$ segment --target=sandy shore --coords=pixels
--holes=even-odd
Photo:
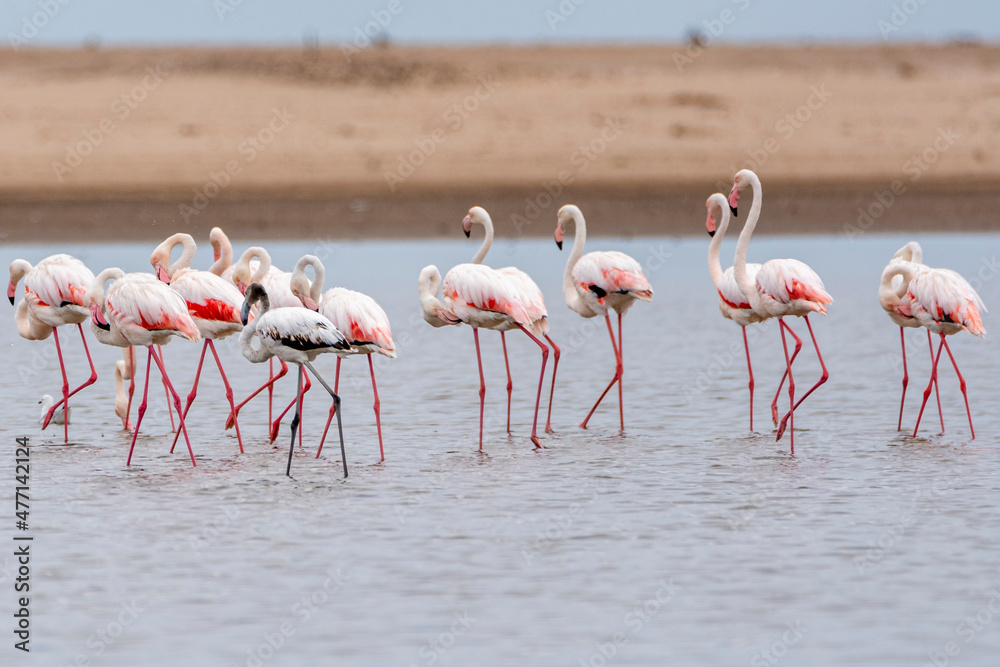
[[[762,176],[767,196],[761,232],[838,232],[1000,229],[995,212],[1000,174],[1000,47],[953,45],[938,47],[692,48],[382,48],[346,55],[337,47],[314,50],[33,50],[0,52],[0,143],[0,234],[8,243],[49,239],[158,238],[180,229],[202,235],[218,223],[236,239],[449,236],[469,205],[482,204],[492,211],[500,234],[550,234],[558,205],[571,201],[582,207],[595,234],[701,233],[706,195],[726,187],[737,168],[751,166]]]

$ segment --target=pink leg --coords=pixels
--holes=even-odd
[[[608,329],[611,340],[616,361],[616,372],[610,383],[602,393],[593,407],[584,420],[579,427],[586,429],[590,418],[614,384],[620,380],[622,371],[622,367],[618,348],[615,339],[609,315],[606,311],[605,316]]]
[[[150,370],[152,364],[151,360],[152,354],[152,346],[149,346],[149,356],[147,360],[146,376],[144,386],[143,398],[138,410],[137,419],[133,433],[133,438],[127,459],[126,466],[130,466],[130,464],[140,427],[147,407],[148,389]]]
[[[68,404],[69,390],[68,380],[65,368],[58,335],[58,328],[53,326],[53,332],[63,380],[62,390],[63,394],[63,402],[65,406],[64,415],[64,441],[68,443],[69,406]]]
[[[368,357],[370,372],[373,387],[374,401],[373,409],[375,413],[380,449],[380,460],[384,462],[384,453],[382,436],[380,418],[380,401],[375,380],[373,364],[371,354],[369,354]]]
[[[227,399],[231,407],[231,411],[235,414],[234,396],[232,388],[225,373],[213,341],[210,339],[206,341],[212,352],[224,384]],[[240,453],[244,453],[239,426],[234,415],[234,420]]]
[[[746,354],[748,369],[749,380],[748,385],[750,397],[750,431],[753,432],[753,401],[755,384],[753,375],[746,331],[746,327],[742,327],[743,338]]]
[[[934,385],[938,410],[942,436],[945,432],[945,428],[943,420],[943,413],[941,408],[939,388],[939,384],[936,379]],[[927,330],[927,334],[931,359],[933,364],[934,356],[933,344],[930,330]]]
[[[618,355],[617,359],[619,380],[618,385],[620,416],[620,427],[623,432],[625,430],[624,419],[623,390],[623,348],[622,325],[622,314],[618,312]]]
[[[902,393],[897,430],[902,430],[901,426],[905,401],[906,392],[909,379],[908,376],[906,356],[905,345],[905,338],[904,327],[900,326],[900,334],[902,353],[903,370],[902,387]],[[932,357],[933,355],[933,346],[932,348]]]
[[[135,348],[130,346],[128,350],[130,361],[130,376],[129,383],[128,400],[126,414],[130,414],[130,409],[135,387]]]
[[[152,356],[158,367],[163,381],[167,388],[169,393],[173,398],[173,404],[178,416],[179,426],[184,435],[193,467],[197,466],[184,420],[182,414],[182,410],[180,398],[173,386],[170,380],[161,357],[151,348]]]
[[[78,328],[80,332],[81,338],[91,371],[91,375],[85,382],[75,389],[70,391],[67,398],[71,397],[86,387],[96,382],[97,376],[96,369],[92,360],[86,340],[83,332],[82,325],[77,324]],[[65,400],[60,400],[49,410],[43,422],[42,429],[46,427],[57,409]]]
[[[828,380],[829,374],[819,349],[808,316],[804,316],[818,358],[821,364],[822,373],[820,378],[815,385],[810,388],[805,394],[803,394],[794,407],[798,407],[807,397]],[[777,438],[780,439],[784,431],[786,421],[790,418],[790,413],[785,415],[778,430]]]
[[[480,380],[480,388],[479,393],[481,405],[480,408],[479,433],[479,448],[482,452],[482,444],[485,400],[486,389],[484,376],[481,361],[481,354],[477,327],[473,327],[474,336],[476,348]]]
[[[541,369],[538,388],[536,396],[536,403],[533,421],[531,440],[537,448],[543,448],[537,435],[537,425],[542,389],[544,381],[544,374],[545,368],[549,354],[549,348],[540,340],[520,324],[516,325],[534,342],[541,348],[542,354],[542,358]]]
[[[167,381],[161,372],[161,380],[164,387],[167,404],[167,409],[170,416],[171,424],[171,431],[176,431],[176,423],[175,423],[173,410],[171,404],[170,390],[167,385]],[[159,355],[158,356],[162,364],[162,346],[157,346]]]
[[[328,418],[323,433],[320,444],[317,451],[316,458],[319,458],[322,451],[326,436],[333,418],[336,413],[336,402],[333,402],[329,411]],[[342,358],[338,356],[337,359],[334,392],[336,395],[339,391],[339,380]]]
[[[183,410],[182,417],[186,419],[191,405],[195,399],[205,356],[207,351],[209,339],[205,339],[203,345],[192,388],[188,396]],[[175,434],[170,450],[170,454],[174,452],[176,443],[180,435],[179,429]]]
[[[553,371],[552,382],[550,390],[550,394],[545,432],[550,434],[554,432],[551,425],[551,415],[556,375],[561,354],[561,350],[546,333],[545,338],[553,349],[554,354],[553,357]]]
[[[779,426],[777,402],[780,396],[781,391],[788,374],[787,367],[780,381],[774,398],[771,404],[772,420],[775,427]],[[788,331],[796,341],[794,350],[789,362],[793,364],[801,348],[802,344],[801,340],[794,332],[791,328],[785,325]]]
[[[971,416],[971,412],[968,401],[966,383],[963,376],[960,372],[955,359],[946,340],[945,336],[942,332],[941,336],[943,345],[949,356],[960,382],[960,389],[963,395],[970,425],[971,439],[975,439],[975,434]]]
[[[944,336],[942,333],[941,340],[936,357],[933,360],[930,380],[923,394],[923,398],[913,434],[913,437],[916,437],[924,409],[930,394],[931,390],[937,379],[937,369],[942,349],[944,345]]]
[[[285,375],[288,369],[287,364],[279,359],[281,366],[279,373],[275,376],[270,377],[270,379],[253,392],[242,402],[236,406],[227,419],[226,429],[232,428],[234,425],[239,412],[246,404],[260,393],[266,389],[270,390],[274,383]],[[269,427],[270,428],[271,409],[269,404]]]
[[[505,331],[500,331],[504,355],[507,377],[507,383],[506,388],[508,400],[507,401],[507,433],[510,434],[510,418],[511,406],[512,384],[512,379],[510,371],[505,335]]]
[[[299,403],[299,396],[297,395],[281,413],[272,424],[270,428],[270,438],[273,443],[277,438],[281,421],[288,412]],[[300,390],[303,395],[311,389],[311,381],[307,372],[303,371],[302,375],[304,376],[305,384]],[[302,428],[300,423],[297,430],[300,442],[300,448],[302,445]]]
[[[789,386],[788,390],[789,394],[790,408],[790,452],[794,454],[794,381],[791,368],[792,360],[789,356],[785,332],[786,328],[794,337],[794,332],[784,323],[783,318],[778,318],[780,332],[781,331],[784,353],[786,360],[786,368]]]

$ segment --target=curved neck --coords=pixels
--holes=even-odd
[[[21,259],[15,259],[10,265],[9,271],[10,275],[10,286],[16,286],[19,281],[33,268],[31,264],[25,260]],[[9,296],[13,296],[13,294],[9,294]]]
[[[914,276],[914,272],[911,266],[904,262],[892,262],[883,272],[879,288],[879,298],[885,303],[891,305],[896,305],[901,303],[902,297],[905,295]],[[902,280],[897,288],[892,287],[893,279],[897,276],[902,276]]]
[[[254,349],[252,342],[255,335],[260,318],[269,311],[270,307],[268,295],[264,293],[252,302],[250,302],[250,306],[256,303],[258,310],[254,318],[247,323],[241,331],[239,339],[242,353],[245,358],[253,363],[261,363],[267,360],[272,356],[261,346]]]
[[[233,249],[228,237],[217,228],[214,228],[210,239],[213,249],[215,260],[208,270],[216,275],[221,276],[226,269],[232,264],[233,256]]]
[[[172,278],[180,271],[189,267],[195,256],[196,252],[196,245],[192,236],[185,233],[177,233],[166,240],[163,245],[166,251],[166,261],[169,262],[169,258],[173,248],[179,245],[183,245],[183,251],[180,256],[175,262],[171,263],[167,269],[168,277]]]
[[[23,299],[17,304],[15,312],[15,323],[18,334],[23,338],[30,340],[41,340],[47,338],[53,329],[30,316],[28,310],[28,301]]]
[[[314,278],[308,290],[310,298],[318,304],[321,298],[323,285],[325,277],[325,268],[321,260],[317,257],[313,255],[305,255],[296,262],[293,272],[292,281],[292,285],[295,286],[297,282],[306,281],[307,279],[305,272],[306,267],[311,266],[314,271]]]
[[[485,229],[485,237],[481,246],[470,262],[477,265],[482,263],[491,247],[494,237],[494,228],[490,217],[487,214],[481,221],[478,217],[474,220],[481,224]]]
[[[755,284],[749,277],[746,268],[746,260],[750,238],[757,224],[762,204],[762,188],[759,180],[754,174],[751,178],[753,194],[753,201],[745,224],[739,238],[734,258],[734,276],[740,290],[748,300],[752,308],[756,310],[760,302],[760,296]]]
[[[260,282],[266,274],[270,271],[271,265],[271,259],[267,251],[263,247],[256,246],[246,249],[237,264],[241,266],[245,265],[248,273],[250,262],[253,258],[257,258],[259,261],[258,269],[249,277],[249,283]]]
[[[718,288],[723,274],[723,271],[719,257],[721,242],[727,230],[730,219],[730,214],[727,206],[720,207],[721,215],[721,219],[715,233],[710,242],[708,254],[708,265],[710,274],[714,285]]]
[[[574,241],[564,270],[563,285],[564,296],[568,306],[576,311],[581,304],[581,299],[573,280],[572,271],[582,255],[586,239],[586,224],[582,213],[573,212],[572,219],[575,226]]]

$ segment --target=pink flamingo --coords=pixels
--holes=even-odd
[[[582,254],[586,238],[586,224],[580,209],[574,205],[566,205],[559,209],[554,239],[561,251],[566,226],[575,224],[574,243],[565,268],[563,284],[564,296],[568,307],[585,318],[603,315],[606,321],[616,361],[615,375],[579,427],[586,428],[590,418],[612,387],[618,383],[620,418],[620,428],[625,431],[622,382],[623,364],[622,317],[637,300],[652,301],[653,291],[638,262],[626,254],[615,251],[601,251]],[[618,314],[618,340],[616,341],[609,314],[612,309]]]
[[[908,288],[896,310],[903,315],[911,316],[930,331],[939,334],[940,342],[932,368],[931,379],[923,394],[923,398],[913,435],[915,437],[932,387],[937,380],[937,369],[943,347],[947,352],[958,377],[969,419],[971,438],[976,439],[968,401],[966,384],[945,337],[964,330],[978,337],[985,337],[986,331],[980,316],[987,312],[982,300],[969,283],[960,274],[947,269],[927,268],[922,271],[916,271],[911,267],[900,263],[892,269],[892,275],[901,275]]]
[[[99,274],[88,289],[84,298],[90,309],[92,329],[101,343],[118,347],[143,346],[149,348],[143,398],[139,408],[126,466],[130,464],[136,441],[147,404],[150,367],[155,362],[166,386],[172,396],[193,466],[197,466],[185,424],[179,396],[170,381],[162,360],[153,347],[167,344],[174,335],[194,342],[201,340],[199,330],[189,314],[183,297],[151,275],[139,273],[125,274],[120,268],[108,268]],[[105,284],[109,281],[113,281],[105,294]]]
[[[712,239],[709,246],[708,257],[709,271],[719,297],[718,306],[723,316],[735,322],[741,327],[746,355],[749,379],[748,385],[750,397],[750,430],[753,431],[753,398],[755,385],[747,337],[746,328],[749,324],[758,323],[767,318],[754,311],[736,283],[733,266],[722,271],[719,255],[720,246],[730,221],[730,212],[725,194],[715,193],[705,202],[708,213],[706,224],[707,230]],[[746,267],[749,278],[754,281],[761,265],[756,263],[750,263]]]
[[[375,380],[372,354],[377,353],[390,358],[396,358],[396,354],[389,320],[385,312],[374,299],[362,293],[339,287],[332,288],[323,294],[325,270],[321,260],[313,255],[305,255],[297,264],[291,279],[291,289],[305,307],[318,312],[325,317],[345,336],[350,348],[337,354],[337,363],[334,389],[335,393],[339,391],[339,380],[342,357],[350,355],[367,355],[374,396],[374,410],[380,449],[380,460],[385,461],[380,416],[380,401]],[[316,457],[320,456],[328,430],[336,411],[336,404],[332,402]],[[305,273],[305,266],[313,266],[314,278],[310,285]]]
[[[480,405],[479,446],[481,452],[486,390],[482,367],[478,331],[479,327],[497,330],[519,328],[542,349],[542,361],[539,388],[544,380],[544,371],[549,349],[536,335],[537,330],[515,287],[507,276],[489,267],[479,264],[458,264],[448,272],[442,284],[438,269],[433,266],[424,267],[419,276],[420,298],[424,319],[436,327],[464,323],[472,327],[476,346],[480,381]],[[536,407],[531,439],[537,448],[542,447],[537,435],[538,401]],[[442,285],[444,305],[438,300],[436,289]]]
[[[158,279],[172,287],[184,300],[190,314],[204,341],[193,385],[185,403],[183,414],[185,419],[196,396],[206,351],[211,350],[224,384],[226,397],[231,407],[240,453],[244,452],[238,423],[236,419],[233,392],[214,344],[214,340],[220,340],[242,330],[240,311],[244,299],[239,290],[233,285],[212,272],[189,269],[196,252],[196,244],[190,234],[178,233],[168,238],[155,249],[150,260]],[[183,245],[183,252],[177,261],[170,265],[171,251],[178,245]],[[172,452],[179,436],[177,431],[171,446]]]
[[[782,419],[778,428],[777,439],[781,438],[788,422],[792,430],[790,446],[794,453],[794,409],[807,397],[828,379],[829,375],[807,315],[815,312],[826,314],[828,304],[833,302],[832,298],[825,290],[822,280],[807,264],[795,259],[782,259],[770,260],[760,266],[755,279],[751,279],[746,262],[749,241],[759,219],[762,201],[762,191],[759,179],[754,172],[744,169],[736,173],[728,202],[735,216],[741,191],[749,185],[753,191],[753,201],[748,218],[739,238],[734,260],[734,276],[741,292],[747,297],[752,309],[763,317],[777,317],[785,354],[790,410]],[[796,340],[796,355],[801,346],[801,340],[784,321],[785,316],[804,317],[822,369],[821,378],[795,403],[794,382],[791,365],[795,355],[789,358],[785,330]]]
[[[553,372],[545,430],[546,433],[553,433],[551,422],[552,401],[554,396],[554,387],[561,350],[549,336],[549,327],[544,297],[540,289],[527,273],[513,266],[496,269],[507,276],[518,293],[529,314],[533,326],[545,339],[553,349]],[[494,228],[490,216],[483,207],[473,206],[463,220],[463,230],[466,237],[470,237],[472,224],[482,225],[485,230],[484,241],[472,260],[472,264],[481,264],[491,247],[494,236]],[[513,387],[508,358],[505,331],[500,331],[507,375],[507,432],[510,433],[510,416],[512,387]]]
[[[56,254],[44,259],[34,266],[22,259],[15,259],[9,267],[10,279],[7,294],[12,306],[15,302],[16,286],[23,277],[25,281],[24,297],[18,305],[15,314],[15,321],[19,335],[28,340],[45,340],[51,332],[54,338],[63,381],[62,390],[62,399],[52,405],[42,421],[42,429],[46,427],[59,407],[63,404],[67,418],[63,420],[65,442],[68,442],[69,410],[69,398],[96,381],[97,375],[82,327],[88,316],[83,297],[87,288],[94,278],[93,274],[81,261],[66,254]],[[58,334],[58,327],[68,324],[77,325],[91,371],[89,378],[78,387],[70,391],[68,379]]]
[[[901,309],[901,300],[908,290],[908,285],[900,274],[894,272],[894,268],[899,265],[908,266],[916,274],[928,268],[922,263],[922,249],[917,242],[911,241],[897,251],[884,270],[878,291],[880,304],[892,321],[900,327],[900,336],[903,366],[902,392],[897,430],[902,430],[902,419],[908,380],[904,327],[918,328],[922,326],[916,319]],[[935,380],[935,390],[942,433],[944,432],[943,414],[941,410],[939,388]],[[931,332],[928,328],[927,335],[932,366],[934,359],[934,352]]]

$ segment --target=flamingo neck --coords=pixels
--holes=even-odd
[[[883,272],[879,288],[879,298],[883,305],[894,306],[900,304],[903,297],[906,293],[915,274],[914,269],[905,262],[897,262],[890,263]],[[897,276],[901,276],[902,280],[897,288],[892,287],[893,279]]]
[[[491,247],[494,237],[494,229],[492,221],[488,214],[481,218],[478,216],[473,220],[482,225],[485,229],[485,236],[482,244],[477,252],[472,258],[471,263],[478,264],[482,263]]]
[[[223,234],[219,234],[211,236],[211,243],[215,254],[218,258],[213,263],[208,270],[216,275],[221,276],[228,267],[232,264],[233,256],[233,251],[232,246],[227,237]]]
[[[721,219],[715,233],[710,242],[708,254],[708,267],[713,284],[718,288],[723,275],[723,271],[719,256],[722,239],[727,231],[730,220],[730,214],[727,206],[723,205],[721,208]]]
[[[314,278],[308,290],[311,299],[318,304],[321,298],[323,285],[325,278],[325,268],[321,260],[317,257],[313,255],[304,255],[296,264],[293,271],[292,282],[293,286],[298,282],[309,280],[305,274],[306,267],[312,266],[314,273]]]
[[[269,298],[265,292],[253,301],[247,303],[252,307],[256,302],[258,310],[254,318],[249,321],[243,328],[240,334],[239,340],[242,353],[246,359],[253,363],[261,363],[269,359],[272,355],[261,345],[255,349],[252,343],[255,336],[260,318],[264,316],[270,309]]]
[[[33,269],[32,265],[24,259],[15,259],[10,265],[9,271],[10,275],[10,286],[13,287],[28,273]]]
[[[172,279],[178,272],[189,267],[195,256],[196,252],[196,245],[192,236],[185,233],[177,233],[166,240],[163,245],[166,251],[166,258],[169,262],[169,256],[175,246],[183,245],[183,252],[177,260],[168,266],[167,273],[168,277]]]
[[[749,277],[746,267],[746,261],[750,237],[753,233],[759,218],[762,202],[762,190],[760,182],[756,175],[751,174],[751,182],[753,194],[753,201],[745,224],[739,238],[734,258],[734,277],[740,290],[747,299],[753,309],[757,311],[760,305],[760,295],[754,282]]]
[[[236,267],[245,267],[248,274],[250,271],[250,261],[256,257],[259,261],[257,269],[249,278],[248,284],[261,281],[271,269],[271,259],[268,252],[262,247],[258,246],[254,246],[245,250],[238,262]]]
[[[572,274],[573,270],[582,255],[586,239],[586,224],[582,213],[573,212],[572,217],[575,227],[573,245],[564,270],[563,285],[564,297],[568,307],[580,313],[582,308],[588,310],[583,302],[577,289]]]

